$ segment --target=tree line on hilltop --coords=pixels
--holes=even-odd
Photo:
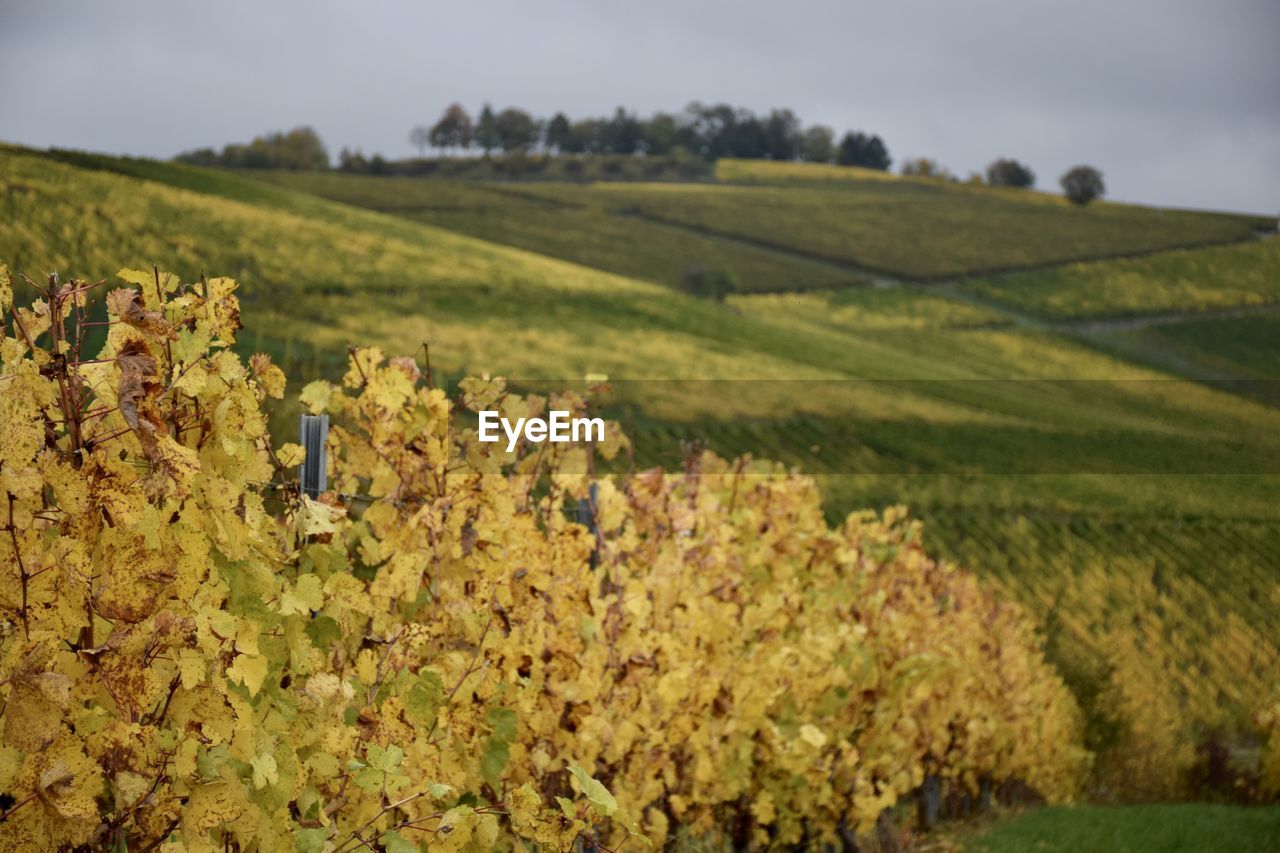
[[[497,112],[487,103],[474,119],[459,103],[451,104],[435,124],[415,126],[408,137],[423,159],[431,148],[441,154],[467,154],[525,156],[535,153],[574,155],[603,154],[640,155],[684,154],[710,161],[726,157],[836,163],[885,170],[893,164],[887,147],[880,136],[852,130],[837,139],[834,129],[824,125],[805,126],[790,109],[773,109],[766,116],[727,104],[706,105],[694,102],[679,113],[659,112],[644,118],[619,106],[612,117],[571,120],[563,111],[543,120],[513,106]],[[229,144],[220,152],[208,147],[182,153],[175,159],[194,164],[254,168],[311,169],[328,167],[328,153],[312,128],[301,128],[259,137],[248,144]],[[389,162],[378,154],[366,159],[361,151],[344,148],[338,164]]]
[[[703,104],[695,101],[679,113],[657,112],[645,119],[619,106],[611,118],[597,117],[572,120],[562,111],[543,121],[514,106],[496,113],[487,103],[474,120],[459,103],[450,105],[434,126],[419,125],[410,132],[410,140],[423,157],[429,147],[448,154],[476,150],[484,153],[527,154],[537,150],[559,154],[634,154],[665,155],[681,150],[710,161],[725,157],[790,161],[831,162],[887,170],[893,161],[881,137],[859,131],[847,132],[837,141],[833,128],[818,124],[805,126],[791,109],[775,109],[761,116],[748,109],[727,104]]]
[[[621,177],[634,174],[622,168],[632,158],[651,158],[656,168],[641,172],[640,177],[706,177],[709,163],[724,158],[830,163],[887,171],[894,161],[880,135],[849,130],[838,138],[833,128],[822,124],[805,125],[791,109],[774,109],[763,115],[733,105],[692,103],[679,113],[658,112],[644,118],[619,106],[612,116],[572,120],[562,111],[545,120],[513,106],[497,112],[486,103],[474,119],[460,103],[451,104],[434,124],[414,126],[408,140],[419,152],[418,160],[390,161],[378,154],[368,158],[359,149],[343,148],[338,155],[338,169],[348,172],[413,175],[447,173],[468,154],[479,154],[486,163],[501,154],[507,175],[544,171],[549,176],[572,178],[590,177],[575,160],[599,155],[606,161],[599,177]],[[248,144],[228,144],[220,151],[205,147],[180,154],[174,160],[204,166],[314,170],[331,168],[328,150],[312,127],[261,135]],[[1017,188],[1034,187],[1036,177],[1031,168],[1014,159],[1001,157],[989,164],[984,173],[970,173],[968,183]],[[1084,205],[1106,192],[1100,171],[1079,165],[1062,176],[1060,183],[1067,198]],[[899,167],[903,175],[960,180],[931,157],[906,159]],[[563,170],[564,175],[545,169],[549,158],[565,159],[579,168]],[[542,155],[541,170],[529,166],[530,155]],[[441,155],[433,161],[426,157],[429,148]]]

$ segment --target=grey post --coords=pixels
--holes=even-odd
[[[317,497],[327,489],[327,456],[326,447],[329,422],[327,414],[317,416],[302,414],[300,420],[300,442],[306,450],[306,457],[299,469],[300,484],[303,495],[313,498]]]

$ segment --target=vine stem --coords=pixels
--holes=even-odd
[[[24,806],[36,799],[38,793],[34,792],[29,796],[0,815],[0,822],[8,821],[6,820]]]
[[[28,583],[29,577],[26,571],[24,562],[21,554],[14,517],[14,508],[15,498],[13,494],[9,492],[8,497],[9,523],[6,528],[10,534],[16,562],[19,570],[21,590],[21,605],[20,614],[25,635],[29,640],[28,595]]]
[[[345,840],[335,849],[334,853],[341,853],[354,840],[359,839],[359,835],[388,813],[426,795],[426,791],[417,793],[385,806],[372,818],[351,832]]]
[[[464,672],[447,695],[445,705],[450,704],[465,681],[469,676],[478,670],[476,663],[483,652],[484,642],[493,623],[492,613],[478,641],[473,658]],[[429,741],[439,722],[439,715],[436,719],[422,740]]]

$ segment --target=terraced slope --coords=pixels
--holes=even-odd
[[[963,282],[961,290],[1047,320],[1083,320],[1169,313],[1194,313],[1233,308],[1280,305],[1280,240],[1274,237],[1226,246],[1167,252],[1148,257],[1068,265]]]
[[[747,185],[600,183],[585,185],[557,183],[475,184],[309,173],[273,173],[263,177],[290,187],[633,276],[671,284],[683,268],[694,265],[720,267],[736,273],[746,291],[811,289],[843,283],[877,273],[923,279],[1244,239],[1267,223],[1259,218],[1102,204],[1080,209],[1043,194],[971,187],[930,180],[895,179],[876,172],[874,178],[816,184]]]
[[[691,270],[712,269],[730,273],[741,291],[822,289],[867,284],[866,277],[840,267],[730,240],[719,239],[680,228],[611,214],[596,206],[542,197],[503,185],[334,174],[273,173],[263,176],[276,183],[336,200],[628,276],[674,286]]]
[[[901,277],[928,280],[993,271],[1245,239],[1266,223],[1256,218],[1107,204],[1074,207],[1046,195],[974,188],[932,181],[875,180],[814,185],[597,184],[586,187],[532,184],[521,191],[567,203],[585,204],[793,253]]]

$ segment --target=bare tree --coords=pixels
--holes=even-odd
[[[425,150],[431,142],[431,132],[426,126],[422,125],[413,128],[409,136],[410,143],[419,150],[419,158],[425,157]]]

